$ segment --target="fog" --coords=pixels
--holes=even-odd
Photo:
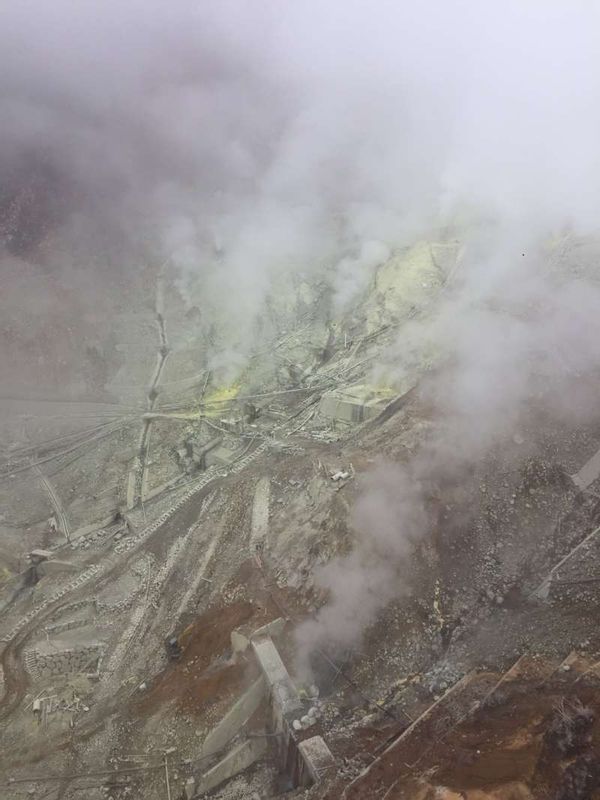
[[[541,382],[563,388],[570,377],[599,366],[598,289],[579,278],[561,279],[548,267],[551,237],[595,232],[600,204],[600,56],[596,41],[600,9],[594,2],[355,2],[216,2],[23,1],[0,9],[0,223],[4,327],[52,322],[57,336],[67,317],[106,329],[116,285],[169,262],[183,296],[201,296],[218,314],[235,316],[237,345],[223,359],[238,368],[252,344],[252,331],[276,275],[321,274],[332,284],[335,311],[350,309],[388,254],[435,229],[454,225],[467,244],[460,275],[427,325],[415,321],[388,356],[391,368],[401,370],[405,342],[433,341],[447,353],[448,365],[426,389],[436,399],[443,432],[417,464],[392,468],[383,482],[368,480],[353,517],[357,540],[356,552],[325,569],[321,583],[332,592],[331,604],[301,634],[302,642],[354,641],[393,595],[402,591],[393,572],[427,528],[420,490],[432,463],[450,469],[455,462],[477,459],[512,429]],[[554,414],[561,420],[572,412],[569,402],[557,398]],[[37,281],[49,271],[57,277],[52,289],[40,290]],[[7,385],[15,358],[6,352],[1,360]]]
[[[117,249],[123,261],[173,259],[183,269],[207,279],[214,294],[243,282],[250,316],[261,302],[272,271],[337,262],[342,296],[347,291],[347,264],[368,241],[388,247],[405,242],[431,226],[458,219],[491,218],[518,225],[532,237],[566,222],[585,227],[594,224],[598,185],[598,71],[593,36],[599,13],[593,4],[548,3],[479,5],[467,2],[411,4],[380,3],[254,3],[62,2],[5,4],[1,13],[2,74],[0,152],[4,184],[37,166],[60,196],[54,203],[56,214],[85,253],[86,245]],[[224,256],[216,267],[215,248]]]

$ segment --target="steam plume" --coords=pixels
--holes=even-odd
[[[17,381],[24,352],[39,356],[41,333],[50,322],[61,348],[53,367],[82,357],[73,328],[105,342],[110,337],[110,313],[122,283],[144,284],[144,270],[169,261],[190,304],[198,295],[210,319],[234,319],[238,330],[227,365],[242,365],[274,276],[304,273],[323,276],[332,283],[335,312],[349,308],[388,253],[437,227],[452,225],[466,234],[467,248],[460,280],[448,293],[435,316],[405,329],[390,364],[402,369],[403,341],[430,341],[445,352],[447,365],[429,386],[439,411],[441,433],[414,465],[377,474],[356,509],[357,550],[322,573],[333,600],[301,637],[306,644],[338,632],[343,643],[358,635],[399,587],[396,577],[410,543],[427,529],[422,487],[433,471],[477,458],[510,430],[540,386],[555,387],[554,414],[561,420],[573,412],[561,391],[573,376],[599,367],[598,289],[593,277],[559,275],[549,266],[548,241],[562,232],[594,233],[600,206],[600,57],[596,41],[600,12],[596,3],[560,0],[396,3],[390,0],[283,3],[266,0],[193,3],[187,0],[85,0],[23,0],[0,9],[0,220],[3,322],[8,342],[25,319],[29,338],[20,351],[6,344],[0,362],[5,382]]]

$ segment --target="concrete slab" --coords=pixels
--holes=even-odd
[[[309,785],[320,782],[330,772],[335,769],[335,761],[333,756],[327,745],[321,736],[314,736],[299,743],[298,749],[304,765],[303,773],[300,777],[300,785]]]
[[[27,557],[32,563],[36,563],[44,561],[53,558],[54,552],[50,550],[39,549],[35,549],[28,553]]]
[[[249,767],[261,758],[267,750],[267,741],[265,737],[256,737],[245,741],[236,747],[211,769],[202,776],[197,787],[197,795],[210,791],[223,782],[235,776]]]
[[[270,690],[270,694],[273,704],[273,712],[276,717],[287,718],[293,718],[304,708],[296,688],[278,652],[270,637],[264,635],[260,637],[253,637],[251,642],[257,659]]]
[[[202,748],[202,756],[216,754],[224,748],[249,720],[266,696],[267,689],[264,677],[260,676],[236,702],[214,729],[207,735]]]
[[[358,424],[376,415],[378,410],[365,404],[364,398],[345,396],[338,392],[331,392],[324,394],[319,406],[319,411],[320,415],[326,418],[345,425]]]
[[[388,402],[393,399],[394,395],[391,391],[380,391],[373,387],[365,385],[355,385],[324,393],[319,404],[319,415],[336,423],[348,426],[361,423],[378,415],[385,407]]]
[[[234,654],[241,653],[245,652],[250,645],[250,641],[248,637],[236,630],[231,632],[230,637],[231,647]]]
[[[600,526],[598,526],[568,553],[551,569],[549,573],[534,591],[531,596],[541,600],[547,600],[549,597],[553,580],[557,578],[560,568],[564,566],[573,556],[583,548],[600,533]]]
[[[270,478],[264,477],[258,481],[254,496],[252,512],[250,543],[250,548],[252,552],[260,552],[263,548],[267,539],[269,519],[270,485]]]
[[[291,775],[294,773],[297,756],[292,726],[293,719],[301,715],[303,710],[303,705],[296,688],[277,650],[269,636],[262,636],[251,640],[252,647],[268,686],[271,711],[271,720],[270,731],[280,735],[275,738],[281,770]]]
[[[225,446],[229,443],[225,443],[217,446],[210,450],[205,456],[205,463],[207,468],[214,466],[220,467],[227,466],[232,462],[236,455],[236,450],[231,447]]]
[[[600,477],[600,450],[598,450],[575,475],[571,476],[573,481],[578,488],[582,490],[586,489],[595,481]]]
[[[138,472],[135,465],[128,471],[126,493],[126,506],[129,511],[135,507],[135,490]]]
[[[265,636],[276,637],[282,634],[287,622],[286,618],[278,618],[273,620],[255,631],[251,635],[250,639],[258,638]]]

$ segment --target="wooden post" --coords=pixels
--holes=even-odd
[[[167,796],[167,800],[171,800],[170,781],[169,777],[168,762],[168,757],[165,752],[164,756],[165,776],[166,780]]]

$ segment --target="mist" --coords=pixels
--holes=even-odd
[[[513,430],[540,385],[564,387],[570,376],[600,367],[599,288],[580,277],[557,277],[550,264],[550,241],[566,233],[581,235],[597,232],[600,203],[600,59],[596,39],[600,9],[592,2],[387,2],[173,2],[25,1],[0,9],[0,226],[4,326],[19,325],[15,307],[35,326],[53,320],[57,337],[67,315],[107,337],[115,288],[169,263],[183,297],[211,308],[213,316],[235,318],[232,350],[215,357],[224,370],[240,370],[252,347],[254,329],[275,279],[303,273],[329,281],[336,312],[348,311],[391,252],[448,225],[459,231],[466,248],[459,278],[441,301],[434,319],[409,325],[387,357],[391,371],[403,369],[407,342],[431,342],[445,352],[448,364],[425,389],[437,403],[441,432],[415,464],[389,466],[366,480],[352,519],[356,535],[356,550],[326,567],[318,578],[332,600],[298,635],[305,649],[327,641],[346,645],[357,640],[387,602],[403,590],[398,575],[415,542],[428,533],[423,488],[432,472],[477,459]],[[17,376],[17,355],[8,351],[1,355],[6,384]],[[568,417],[573,410],[557,391],[556,419]]]
[[[600,167],[595,147],[600,120],[596,102],[599,80],[593,35],[599,11],[591,4],[540,3],[479,6],[473,2],[409,4],[379,3],[278,4],[273,2],[165,3],[62,2],[49,6],[38,1],[5,6],[2,11],[2,120],[0,155],[5,186],[30,169],[57,196],[52,205],[67,242],[67,257],[95,245],[111,263],[171,260],[191,283],[200,281],[220,303],[243,304],[248,320],[258,311],[274,271],[334,266],[343,305],[351,273],[358,288],[378,260],[360,255],[373,241],[381,251],[403,244],[436,225],[483,219],[526,233],[531,241],[566,224],[585,229],[594,225]]]

